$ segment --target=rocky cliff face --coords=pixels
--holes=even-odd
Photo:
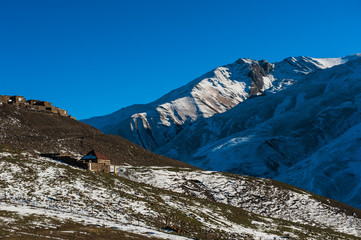
[[[265,89],[265,85],[264,78],[267,77],[272,69],[272,65],[263,59],[262,61],[250,65],[249,70],[248,77],[250,77],[252,81],[249,92],[251,96],[256,95],[263,94]]]

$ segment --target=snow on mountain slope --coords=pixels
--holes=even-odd
[[[332,140],[319,150],[303,161],[294,165],[282,175],[277,179],[294,185],[298,185],[315,193],[326,196],[337,196],[337,199],[355,206],[361,206],[361,150],[360,146],[361,140],[361,122],[355,126],[350,128],[343,134],[337,138]]]
[[[159,149],[158,152],[188,162],[205,169],[225,171],[277,179],[319,194],[342,201],[357,207],[361,207],[361,194],[358,183],[361,176],[358,166],[360,155],[356,149],[360,142],[359,135],[353,135],[361,121],[361,55],[355,55],[347,62],[328,69],[315,71],[283,91],[275,92],[269,92],[264,96],[248,100],[240,104],[224,113],[216,115],[208,119],[202,119],[185,129],[171,142]],[[324,151],[332,146],[332,150]]]
[[[333,229],[337,229],[343,232],[357,236],[361,234],[358,224],[354,221],[353,217],[350,218],[341,211],[335,215],[335,208],[329,206],[330,200],[319,201],[320,197],[303,190],[272,181],[268,179],[254,178],[246,176],[232,175],[219,172],[203,171],[182,171],[156,167],[123,167],[118,174],[132,180],[149,184],[153,186],[177,192],[196,196],[200,198],[209,199],[226,204],[242,208],[250,212],[297,223],[315,225]],[[343,229],[338,227],[343,225]],[[338,203],[334,202],[334,206]]]
[[[12,232],[22,230],[19,234],[30,232],[32,228],[45,229],[47,234],[51,235],[50,229],[56,229],[60,228],[69,221],[85,226],[113,228],[141,235],[145,239],[150,236],[159,239],[208,239],[228,239],[232,237],[239,239],[282,239],[273,233],[267,233],[267,229],[261,230],[264,221],[268,221],[267,218],[256,223],[250,222],[257,219],[256,215],[247,213],[241,209],[236,210],[233,208],[202,200],[183,196],[111,175],[99,175],[58,162],[24,153],[20,155],[6,152],[0,152],[0,165],[3,170],[0,175],[0,194],[4,200],[0,202],[0,237],[4,236],[4,230],[7,236]],[[14,226],[8,223],[28,216],[32,217],[22,226]],[[228,214],[236,211],[243,219],[232,221]],[[358,224],[359,218],[353,217],[353,223]],[[341,231],[334,231],[335,235],[342,236]],[[316,232],[309,236],[320,234]],[[71,239],[78,239],[74,235]],[[293,226],[292,222],[286,225]],[[283,234],[279,230],[278,235]],[[275,228],[279,224],[275,223]]]
[[[106,235],[111,239],[206,239],[351,239],[358,239],[361,235],[361,211],[348,206],[275,181],[190,169],[166,167],[121,167],[123,177],[106,174],[96,174],[52,160],[23,152],[11,151],[0,144],[0,166],[2,170],[0,174],[0,238],[27,239],[31,236],[35,239],[80,239],[89,239],[101,231],[103,235],[96,239],[103,239]]]
[[[352,60],[356,59],[361,56],[361,54],[353,54],[355,55],[351,55],[340,58],[314,58],[312,59],[320,63],[319,67],[323,69],[330,68],[334,66],[335,66],[346,63],[347,62],[350,60]]]
[[[251,81],[247,76],[248,68],[252,61],[240,60],[235,64],[218,68],[208,73],[186,85],[166,95],[154,102],[146,105],[136,105],[126,108],[107,116],[83,121],[87,123],[99,128],[105,132],[120,135],[148,149],[155,149],[162,145],[174,137],[181,129],[183,124],[194,121],[200,117],[209,117],[217,113],[223,112],[247,98]]]
[[[336,63],[347,62],[347,59],[315,59],[307,57],[292,57],[279,62],[271,64],[264,60],[258,61],[247,59],[240,59],[231,64],[219,67],[196,79],[184,86],[169,93],[157,100],[151,103],[142,105],[134,105],[105,116],[88,119],[82,121],[103,130],[106,133],[117,134],[141,146],[153,151],[171,141],[176,136],[188,125],[201,118],[208,118],[216,114],[225,112],[240,103],[251,97],[263,95],[265,91],[272,92],[276,92],[285,89],[311,72],[319,70]]]

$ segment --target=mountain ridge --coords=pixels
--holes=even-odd
[[[303,57],[291,57],[272,64],[264,60],[239,59],[233,63],[216,68],[183,86],[172,91],[151,103],[132,105],[105,116],[87,119],[82,121],[98,128],[107,133],[114,133],[134,142],[141,146],[153,151],[162,145],[174,138],[181,130],[183,125],[186,125],[195,121],[199,118],[208,118],[218,113],[224,112],[232,108],[241,102],[252,96],[262,95],[265,90],[273,87],[272,91],[278,91],[302,77],[310,72],[326,67],[313,58]],[[273,67],[279,70],[276,74],[269,74]],[[353,55],[342,58],[345,61]],[[287,73],[287,78],[283,77]],[[153,132],[153,128],[158,130]]]

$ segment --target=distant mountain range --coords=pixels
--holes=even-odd
[[[117,134],[149,150],[190,163],[205,169],[216,170],[277,179],[328,197],[336,199],[361,208],[361,150],[360,146],[361,116],[361,53],[339,58],[290,57],[275,63],[270,63],[264,60],[239,59],[234,63],[217,68],[149,104],[130,106],[108,115],[88,119],[82,121],[98,128],[106,133]]]

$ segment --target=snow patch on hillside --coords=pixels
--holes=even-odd
[[[186,169],[174,171],[170,169],[158,167],[125,167],[119,170],[120,175],[135,181],[146,183],[159,188],[166,189],[181,193],[190,194],[202,198],[208,199],[210,198],[218,202],[242,208],[253,213],[299,223],[321,226],[328,228],[332,228],[345,233],[357,236],[361,235],[361,231],[359,228],[361,220],[338,211],[335,207],[330,207],[325,204],[318,201],[309,193],[299,189],[287,190],[271,185],[270,180],[264,179],[254,179],[242,176],[230,176],[219,172],[207,171],[190,171]],[[255,199],[263,199],[259,202]]]
[[[185,237],[177,235],[156,226],[155,223],[171,217],[176,213],[189,217],[198,224],[198,230],[217,232],[222,231],[227,235],[237,238],[274,239],[281,240],[283,237],[268,233],[262,219],[250,226],[243,223],[232,222],[227,216],[229,209],[225,214],[224,210],[210,202],[206,206],[202,200],[190,199],[171,192],[161,191],[152,187],[116,177],[94,175],[93,173],[46,158],[29,155],[20,155],[8,153],[4,153],[0,155],[1,180],[0,197],[4,200],[0,204],[0,210],[17,214],[21,216],[27,216],[33,214],[41,219],[52,218],[62,221],[69,219],[79,224],[110,227],[133,233],[165,239],[190,239]],[[45,226],[32,221],[32,224],[44,228]],[[0,217],[0,227],[6,227]]]
[[[315,60],[320,63],[320,68],[324,69],[333,67],[334,66],[335,66],[346,63],[348,61],[342,58],[312,58]]]

